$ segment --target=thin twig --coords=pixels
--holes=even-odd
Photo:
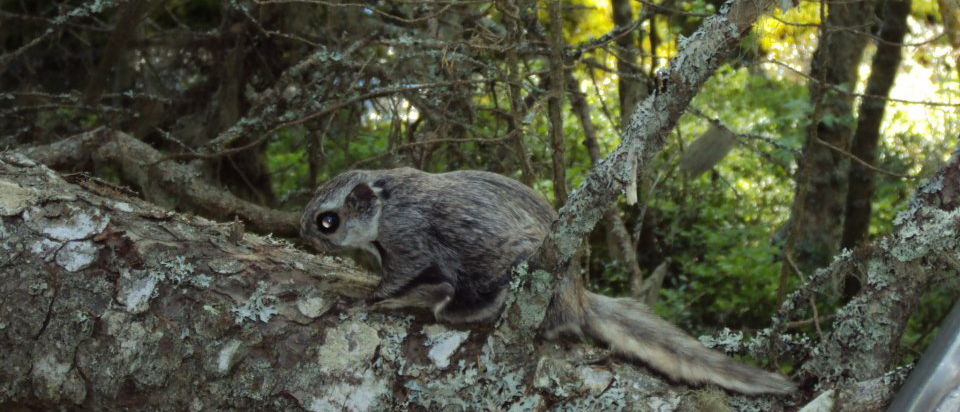
[[[405,86],[399,86],[379,89],[365,94],[355,96],[327,106],[321,109],[299,118],[278,124],[262,134],[252,141],[239,147],[221,150],[211,153],[179,153],[168,155],[154,163],[160,163],[171,160],[198,159],[213,159],[235,154],[253,148],[265,141],[276,132],[286,127],[300,124],[324,115],[357,102],[411,90],[421,90],[426,88],[441,87],[459,84],[486,82],[490,80],[459,80],[457,81],[444,81],[427,84],[421,84]]]
[[[0,55],[0,70],[2,70],[11,62],[21,56],[29,50],[58,33],[60,29],[78,19],[91,16],[96,13],[101,12],[116,5],[124,3],[130,0],[118,0],[116,1],[100,1],[87,4],[73,9],[60,15],[52,20],[52,25],[45,30],[42,34],[12,52]]]
[[[256,5],[268,5],[277,4],[296,3],[317,4],[330,7],[356,7],[371,11],[384,17],[406,23],[417,23],[435,18],[449,10],[455,3],[451,2],[444,5],[441,9],[434,13],[421,17],[410,19],[388,13],[371,6],[370,4],[356,3],[336,3],[319,0],[253,0]]]
[[[868,37],[880,43],[903,47],[917,47],[929,44],[935,42],[944,37],[947,33],[943,31],[928,39],[913,43],[897,42],[892,42],[881,38],[877,35],[865,30],[857,30],[846,27],[831,27],[826,31],[833,32],[848,32]],[[768,15],[767,17],[777,21],[785,25],[796,27],[818,27],[822,23],[801,23],[786,21],[774,15]]]
[[[809,296],[809,301],[813,314],[813,318],[815,327],[820,338],[821,342],[825,342],[825,337],[821,328],[819,316],[815,301],[813,296]],[[797,266],[793,260],[790,253],[784,253],[785,258],[789,265],[793,269],[803,282],[806,282],[806,278],[802,272]]]
[[[644,0],[633,0],[644,5],[650,8],[655,11],[665,12],[665,14],[670,14],[679,16],[692,17],[697,17],[704,18],[714,15],[711,13],[703,13],[689,12],[673,8],[667,7]]]
[[[874,171],[894,177],[913,180],[919,178],[916,176],[904,175],[884,170],[871,165],[865,161],[845,150],[820,139],[816,138],[816,142],[825,146],[846,156],[859,163],[865,167]]]
[[[959,103],[949,103],[907,100],[899,99],[876,95],[851,92],[834,85],[827,85],[830,89],[846,95],[863,98],[869,98],[900,103],[907,104],[914,104],[930,106],[953,107],[960,107]],[[773,60],[762,60],[757,62],[759,64],[768,63],[777,65],[787,69],[802,77],[814,82],[821,83],[820,81],[805,73],[792,67],[785,63]]]
[[[789,329],[797,329],[805,327],[816,324],[818,318],[811,318],[802,320],[788,322],[784,324],[784,328]],[[836,316],[833,314],[827,314],[818,320],[828,322],[831,321]]]

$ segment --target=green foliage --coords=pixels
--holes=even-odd
[[[937,0],[913,0],[911,3],[912,15],[918,18],[928,19],[940,22],[942,25],[942,14],[939,8]]]
[[[297,144],[305,138],[306,132],[301,129],[288,129],[279,132],[277,138],[270,141],[267,150],[267,157],[268,167],[271,172],[274,193],[283,198],[290,194],[301,190],[307,186],[306,177],[310,170],[305,158],[306,152],[297,148]]]
[[[649,214],[655,221],[652,229],[665,250],[659,256],[653,251],[644,251],[648,273],[667,256],[674,262],[657,308],[661,313],[691,328],[706,325],[745,325],[756,327],[763,325],[774,308],[780,265],[775,235],[789,214],[793,191],[791,179],[794,159],[792,151],[800,148],[809,108],[806,88],[791,81],[774,79],[725,65],[713,76],[695,99],[693,105],[709,116],[717,118],[737,132],[766,136],[778,143],[779,148],[758,140],[742,138],[739,145],[711,172],[685,182],[676,170],[676,160],[681,149],[675,136],[658,159],[652,171],[664,171],[667,176],[649,201]],[[595,266],[605,268],[597,283],[604,292],[623,294],[626,280],[621,267],[594,261]],[[695,116],[684,116],[678,129],[686,146],[708,128],[708,121]],[[604,253],[595,253],[603,260]]]

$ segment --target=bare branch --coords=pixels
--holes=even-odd
[[[103,129],[98,129],[47,145],[25,148],[16,151],[51,167],[71,167],[91,161],[108,163],[116,167],[127,181],[136,185],[148,199],[173,206],[168,199],[172,197],[179,199],[182,205],[210,217],[228,221],[237,215],[250,227],[259,233],[271,233],[283,236],[295,236],[298,232],[297,222],[299,217],[296,213],[273,210],[240,199],[226,191],[212,186],[187,166],[172,162],[156,164],[163,155],[148,145],[124,133]]]
[[[89,3],[71,10],[53,19],[51,27],[49,27],[39,36],[28,42],[12,52],[0,55],[0,73],[14,60],[20,57],[29,50],[58,33],[65,27],[72,24],[76,21],[102,12],[106,10],[125,3],[131,0],[103,0]]]

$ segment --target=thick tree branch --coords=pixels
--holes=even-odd
[[[817,379],[821,385],[828,383],[844,384],[877,378],[893,368],[900,360],[900,341],[908,320],[921,296],[939,282],[959,275],[960,268],[955,257],[960,249],[960,153],[956,149],[953,157],[935,176],[920,186],[904,211],[899,213],[894,222],[896,226],[894,233],[879,240],[873,244],[842,253],[826,268],[817,271],[808,283],[787,297],[774,323],[772,336],[779,336],[790,320],[802,312],[809,297],[826,289],[830,278],[857,273],[864,281],[860,293],[836,313],[832,333],[811,352],[817,354],[800,369],[804,377]]]
[[[831,389],[823,392],[804,407],[803,411],[817,411],[828,410],[836,412],[852,412],[883,411],[889,403],[896,391],[906,379],[909,369],[905,368],[893,371],[877,378],[859,382],[854,382],[835,389]]]
[[[541,410],[595,411],[693,408],[699,410],[698,391],[675,389],[630,363],[602,362],[610,353],[590,346],[541,344],[529,334],[540,320],[539,303],[515,298],[495,331],[488,327],[459,330],[433,324],[431,315],[367,313],[357,298],[368,294],[377,278],[335,260],[307,255],[281,242],[238,232],[230,225],[172,213],[90,179],[69,184],[51,171],[17,154],[0,154],[0,348],[0,406],[14,410],[137,410],[310,411]],[[783,411],[766,399],[737,397],[729,401],[756,409]]]
[[[292,237],[298,234],[297,222],[299,218],[297,213],[279,211],[254,204],[240,199],[223,189],[213,186],[188,166],[174,162],[158,162],[163,158],[163,154],[141,141],[124,133],[105,129],[97,130],[70,137],[48,145],[25,148],[17,151],[36,161],[57,169],[72,169],[92,161],[106,167],[115,167],[123,180],[136,186],[149,200],[168,207],[181,207],[209,217],[224,220],[238,217],[256,232]]]

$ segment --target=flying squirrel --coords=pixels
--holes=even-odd
[[[338,175],[319,187],[305,209],[300,222],[301,238],[325,253],[356,249],[368,251],[379,260],[383,276],[367,302],[377,309],[420,307],[430,309],[438,321],[446,323],[481,323],[494,321],[502,311],[514,267],[527,259],[540,245],[557,215],[550,204],[532,189],[515,180],[490,172],[467,170],[435,174],[408,168],[381,170],[354,170]],[[597,339],[623,355],[641,361],[670,378],[691,383],[710,383],[743,394],[785,394],[795,391],[795,384],[783,376],[743,364],[708,348],[633,299],[605,297],[588,291],[574,281],[562,280],[544,319],[543,337],[554,340],[562,333]]]

